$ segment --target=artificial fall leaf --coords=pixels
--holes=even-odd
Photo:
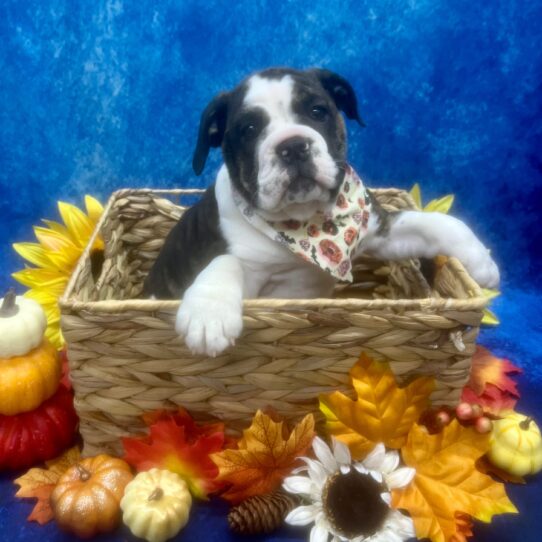
[[[426,212],[435,212],[448,213],[454,201],[454,195],[450,194],[437,199],[432,200],[424,206],[422,202],[421,191],[419,184],[415,183],[410,191],[410,194],[418,208]]]
[[[453,204],[454,200],[454,195],[450,194],[440,198],[432,200],[428,204],[424,206],[423,210],[427,212],[435,212],[448,213]]]
[[[243,436],[238,443],[238,449],[232,449],[213,454],[212,458],[219,469],[219,480],[231,485],[221,496],[232,503],[237,503],[249,497],[269,493],[278,488],[284,479],[298,463],[298,458],[306,453],[314,437],[314,419],[312,414],[307,415],[293,429],[289,434],[282,422],[277,422],[259,410],[254,416],[251,426],[243,432]]]
[[[478,404],[482,406],[485,412],[497,416],[499,415],[501,411],[514,409],[518,399],[517,397],[507,392],[503,392],[500,388],[492,384],[487,384],[482,394],[478,395],[468,386],[464,387],[462,392],[461,401],[471,404]]]
[[[208,427],[197,425],[184,410],[176,414],[158,413],[154,416],[147,416],[147,420],[150,424],[150,433],[148,437],[136,438],[123,438],[124,455],[123,459],[141,472],[155,467],[169,470],[176,473],[185,480],[192,494],[199,498],[206,498],[208,494],[216,491],[222,487],[221,483],[216,480],[218,469],[211,459],[209,455],[222,449],[225,441],[223,424],[212,424]]]
[[[429,538],[434,542],[448,542],[462,533],[462,528],[458,523],[458,514],[465,514],[489,524],[493,515],[505,513],[517,513],[517,510],[505,493],[504,485],[494,481],[488,476],[478,471],[475,462],[488,451],[489,435],[477,433],[472,427],[467,428],[460,425],[457,420],[453,420],[442,432],[435,435],[429,435],[423,426],[414,425],[409,433],[407,442],[401,451],[403,463],[417,470],[414,479],[406,488],[392,491],[392,507],[409,511],[413,520],[418,538]]]
[[[498,317],[494,312],[487,308],[485,308],[483,312],[483,316],[481,322],[482,324],[492,326],[496,326],[500,324],[500,321]]]
[[[456,513],[455,518],[457,531],[450,538],[450,542],[466,542],[468,538],[473,537],[473,530],[472,532],[473,525],[472,518],[466,514]]]
[[[224,423],[220,422],[212,423],[197,424],[188,411],[180,407],[177,411],[158,410],[143,414],[142,418],[145,424],[149,427],[158,421],[170,421],[184,428],[185,436],[188,442],[193,442],[201,436],[210,436],[216,433],[224,433],[225,430]],[[229,439],[225,436],[225,442],[235,444],[234,439]]]
[[[15,480],[14,483],[21,487],[16,493],[16,497],[23,498],[36,498],[38,500],[27,520],[36,522],[42,525],[50,521],[54,515],[50,505],[50,496],[58,481],[62,474],[71,466],[77,463],[80,458],[80,452],[78,447],[73,447],[57,458],[46,462],[47,469],[36,468],[32,468],[25,474]]]
[[[489,383],[497,387],[502,391],[519,398],[520,396],[516,382],[510,377],[513,375],[521,374],[522,370],[506,359],[495,356],[487,349],[478,345],[472,359],[472,365],[470,378],[468,385],[476,394],[481,395]]]
[[[339,392],[320,396],[320,409],[325,416],[327,432],[348,445],[354,459],[362,459],[381,441],[388,448],[400,449],[406,441],[407,435],[412,426],[429,405],[429,398],[434,388],[434,379],[430,377],[419,377],[403,388],[399,388],[387,363],[377,362],[362,354],[359,360],[349,372],[357,397],[354,401]]]

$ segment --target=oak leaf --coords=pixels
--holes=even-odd
[[[320,397],[320,408],[326,419],[326,430],[331,435],[347,444],[354,459],[363,459],[380,441],[388,448],[399,449],[406,442],[407,434],[412,426],[429,406],[429,398],[434,388],[434,379],[430,377],[419,377],[403,388],[398,387],[394,376],[387,363],[377,362],[362,354],[359,360],[349,372],[357,397],[354,401],[338,391]]]
[[[237,503],[249,497],[272,492],[279,487],[285,477],[297,466],[299,457],[305,454],[312,442],[314,435],[314,419],[311,413],[306,416],[289,433],[282,421],[277,422],[259,410],[254,416],[251,426],[243,432],[243,436],[238,442],[238,449],[232,449],[213,454],[212,458],[220,471],[218,479],[231,485],[221,496],[232,503]]]
[[[30,521],[35,521],[41,525],[45,524],[53,519],[54,515],[50,505],[50,496],[53,490],[61,476],[69,467],[77,463],[80,458],[80,452],[77,446],[66,451],[64,454],[57,458],[46,462],[46,469],[38,468],[32,468],[13,482],[21,487],[14,496],[21,498],[36,498],[38,500],[27,520]]]
[[[414,479],[406,488],[392,491],[392,507],[409,511],[413,520],[418,538],[429,538],[434,542],[447,542],[465,534],[465,529],[458,517],[465,514],[481,521],[489,523],[493,515],[505,513],[517,513],[517,509],[508,498],[503,485],[477,470],[476,461],[487,452],[489,445],[489,435],[476,432],[472,427],[462,427],[457,420],[453,420],[442,432],[435,435],[429,435],[423,426],[414,425],[408,436],[407,442],[401,451],[403,463],[417,470]]]
[[[186,411],[182,410],[177,413],[168,413],[161,411],[148,415],[144,418],[150,425],[148,436],[140,437],[126,437],[122,439],[124,450],[123,459],[131,465],[138,471],[144,471],[155,467],[169,470],[176,473],[185,480],[191,493],[196,497],[204,499],[211,493],[215,492],[222,488],[222,484],[216,480],[218,469],[211,459],[209,455],[222,449],[225,442],[224,427],[222,423],[203,425],[196,424]]]

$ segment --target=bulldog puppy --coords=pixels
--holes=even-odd
[[[481,287],[496,287],[499,281],[499,272],[487,249],[464,223],[449,215],[411,211],[387,213],[380,207],[347,163],[346,132],[342,114],[361,123],[354,90],[343,77],[324,69],[297,70],[280,68],[261,71],[250,76],[229,92],[220,93],[209,103],[202,115],[193,161],[194,173],[201,174],[211,148],[221,147],[224,161],[216,180],[198,203],[186,211],[171,232],[145,282],[144,295],[166,299],[182,297],[175,328],[193,353],[215,356],[233,344],[242,331],[242,302],[244,298],[312,298],[329,297],[337,280],[349,280],[351,258],[363,253],[382,259],[430,258],[440,254],[457,257]]]

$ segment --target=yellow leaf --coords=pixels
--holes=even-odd
[[[53,518],[53,513],[49,501],[49,497],[61,476],[69,467],[77,463],[80,458],[80,452],[77,446],[67,450],[61,457],[46,462],[47,469],[33,468],[13,482],[21,487],[15,495],[20,498],[37,498],[38,501],[27,519],[30,521],[36,521],[40,524],[45,524]]]
[[[320,409],[326,417],[326,431],[347,444],[354,458],[361,459],[367,455],[377,443],[382,442],[389,448],[399,449],[406,441],[407,434],[420,415],[429,405],[429,398],[434,388],[434,379],[429,377],[419,377],[404,388],[398,387],[388,364],[374,361],[363,354],[349,373],[358,398],[352,400],[338,391],[320,397]]]
[[[433,200],[428,203],[423,209],[424,211],[429,212],[435,212],[448,213],[454,201],[454,195],[450,194],[438,199]]]
[[[489,445],[489,435],[476,432],[472,427],[462,427],[457,420],[453,420],[441,433],[431,436],[423,426],[414,425],[401,452],[403,460],[408,466],[417,470],[412,482],[404,489],[392,491],[392,507],[407,510],[412,517],[418,539],[429,538],[434,542],[446,542],[461,533],[461,525],[457,517],[465,514],[484,522],[490,522],[493,515],[505,513],[517,513],[517,509],[507,497],[503,484],[498,483],[476,469],[476,461],[487,452]]]
[[[486,308],[483,312],[483,317],[481,321],[482,324],[489,325],[499,325],[500,321],[496,314],[494,313],[490,310]]]
[[[501,293],[499,290],[493,289],[482,288],[482,292],[486,298],[491,299],[493,299],[501,295]]]
[[[416,205],[419,209],[422,209],[421,191],[418,183],[415,183],[411,189],[410,194],[414,201]]]
[[[314,436],[314,419],[311,413],[301,420],[288,436],[282,422],[276,422],[259,410],[254,416],[251,426],[243,432],[243,436],[238,443],[238,449],[227,449],[210,456],[219,469],[219,474],[217,480],[229,483],[231,487],[221,496],[231,502],[239,502],[249,497],[272,492],[279,487],[283,480],[297,464],[298,457],[304,455],[311,444]]]

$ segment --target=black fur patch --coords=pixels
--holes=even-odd
[[[227,252],[227,244],[220,231],[219,226],[218,208],[215,194],[214,185],[205,192],[202,199],[196,204],[185,212],[166,238],[164,245],[145,281],[143,295],[147,297],[153,295],[159,299],[175,299],[181,297],[185,290],[190,286],[197,276],[214,258]]]
[[[327,143],[329,152],[338,167],[335,192],[339,190],[345,173],[346,151],[346,130],[339,111],[344,111],[347,116],[361,122],[357,110],[357,100],[352,88],[343,78],[326,70],[317,69],[302,71],[286,68],[271,68],[258,73],[258,77],[279,80],[288,75],[294,80],[292,106],[297,122],[309,126],[321,134]],[[258,165],[255,151],[260,141],[260,136],[269,122],[266,111],[259,108],[245,109],[244,100],[247,92],[249,76],[227,95],[227,117],[222,145],[223,155],[231,179],[237,189],[250,203],[257,206],[257,189]],[[315,120],[311,115],[311,109],[316,106],[324,107],[328,113],[323,120]],[[245,128],[250,125],[254,126],[248,139]]]

